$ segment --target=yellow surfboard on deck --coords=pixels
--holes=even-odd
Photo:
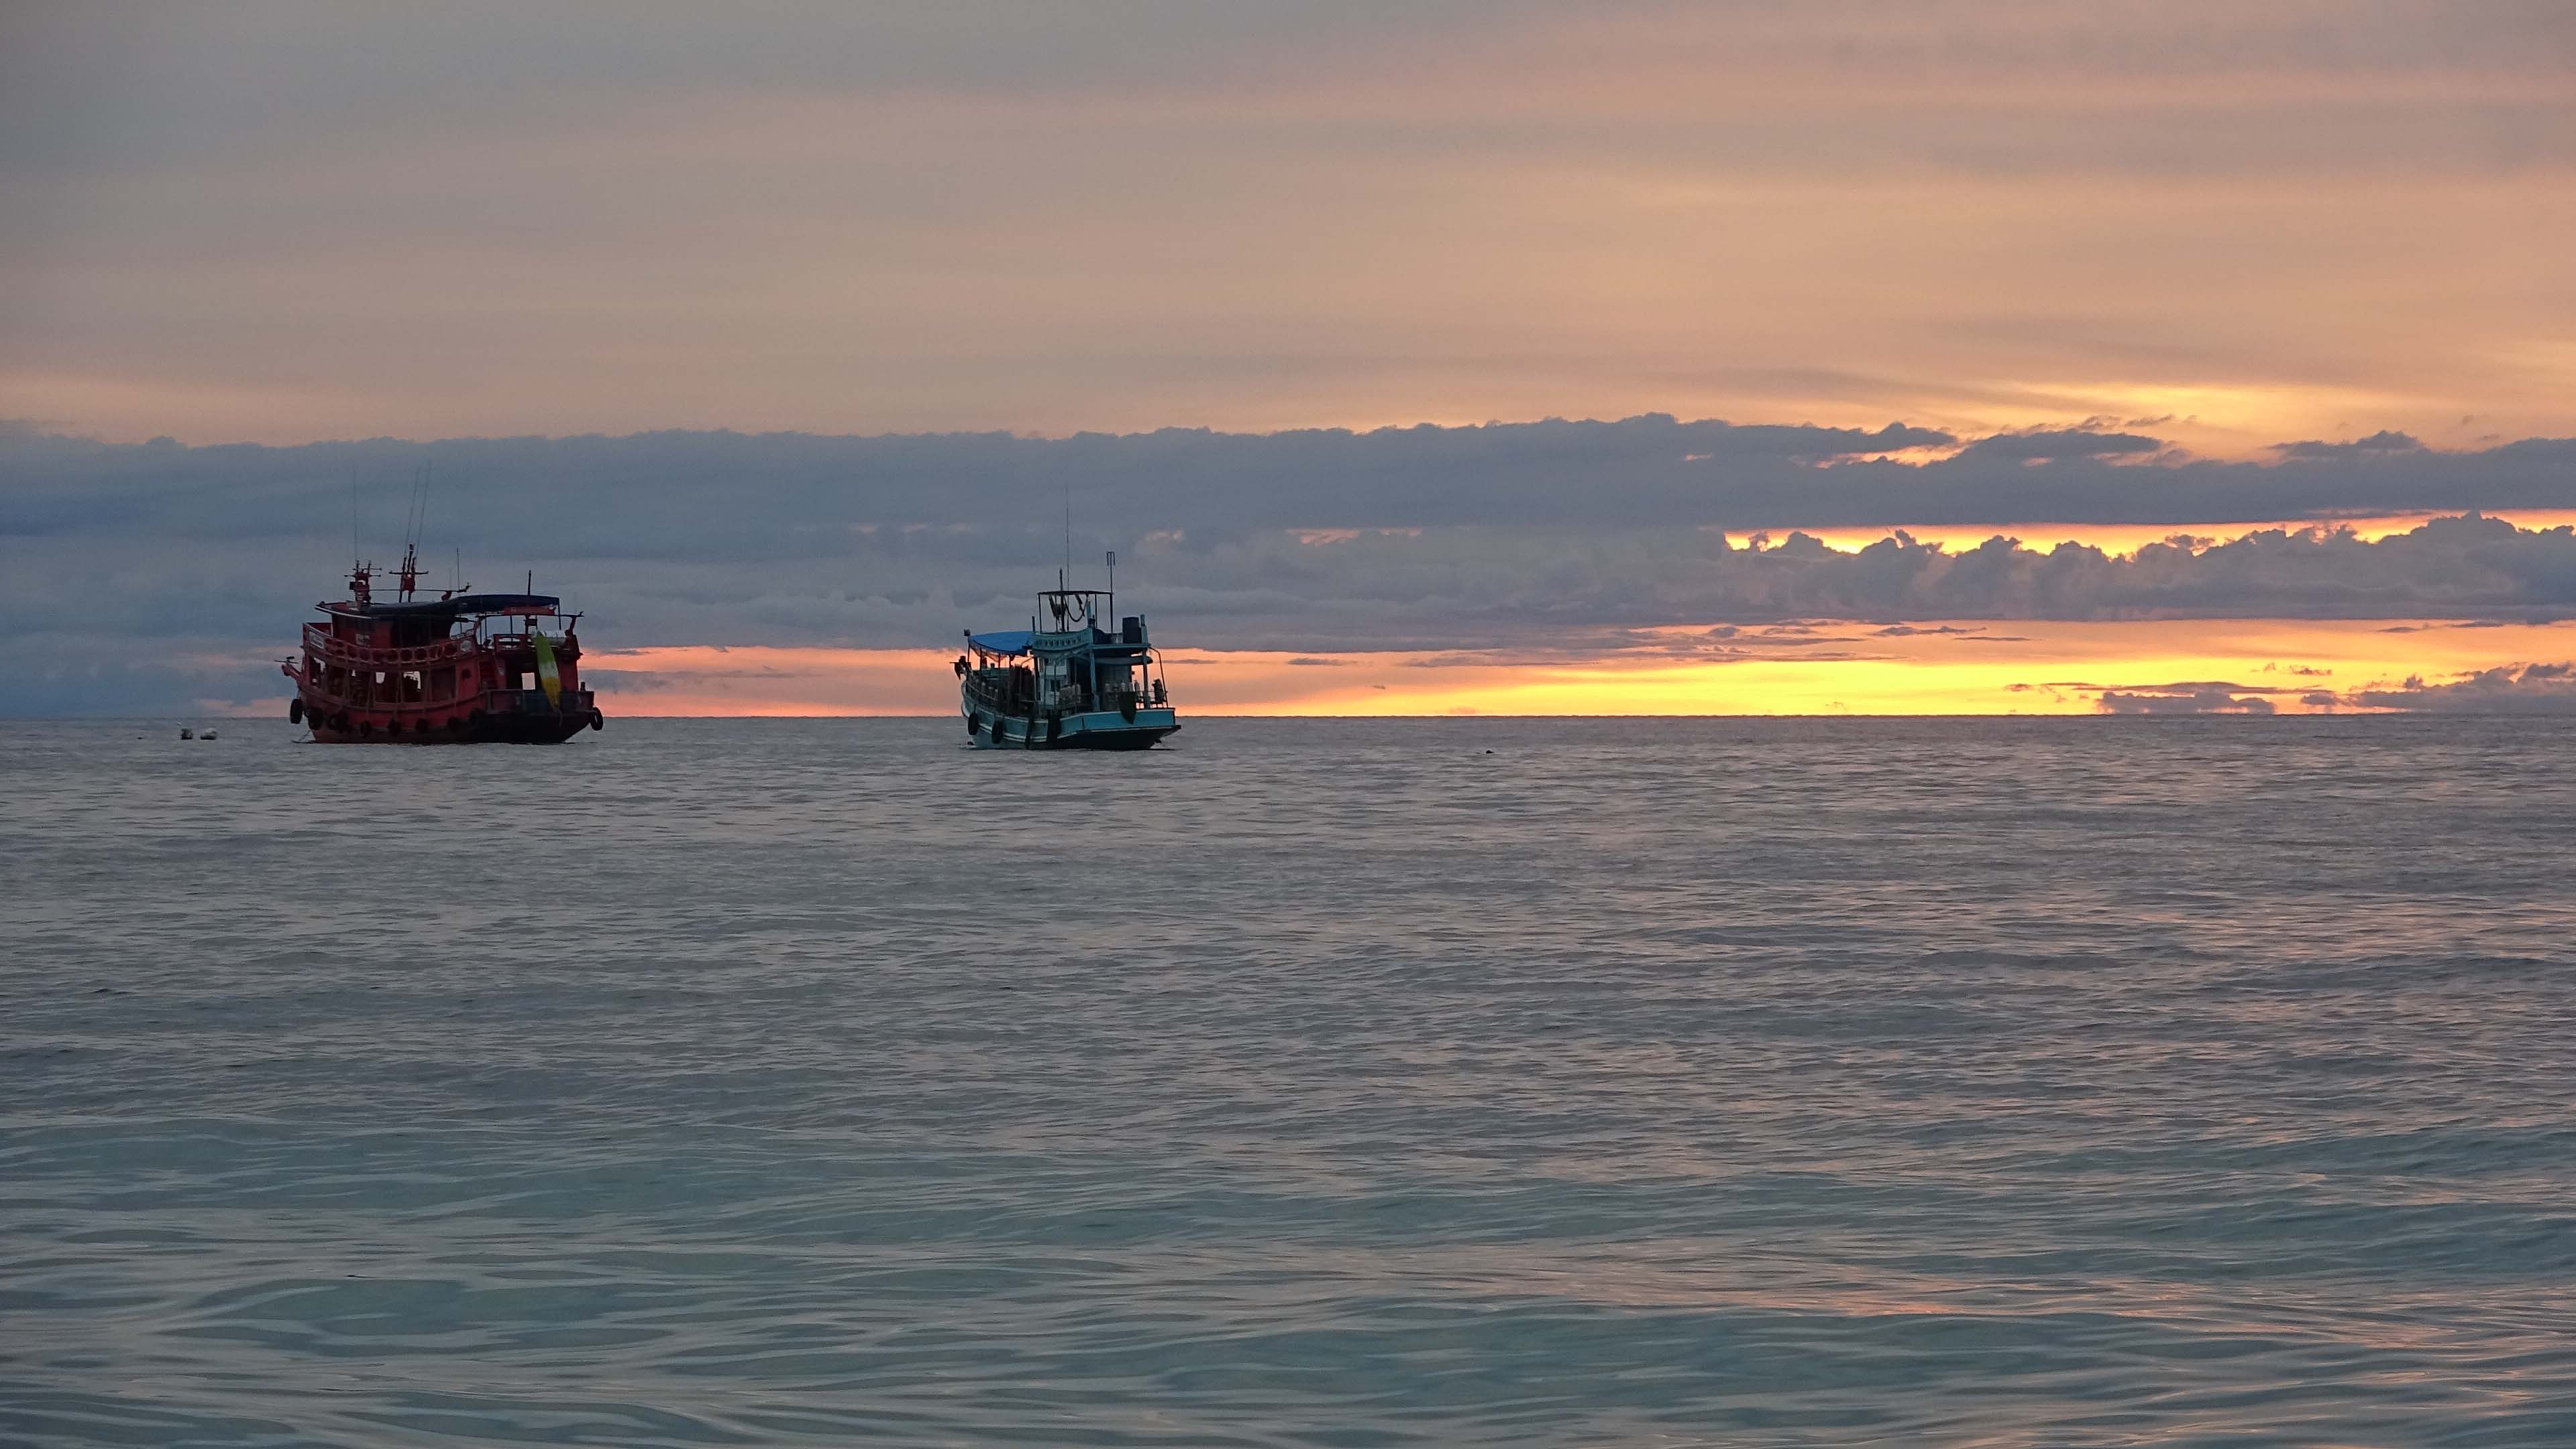
[[[531,630],[531,635],[539,682],[545,693],[551,707],[560,708],[561,683],[557,660],[550,640],[544,633]]]

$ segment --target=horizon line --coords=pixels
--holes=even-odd
[[[1005,427],[856,431],[802,428],[740,428],[728,425],[529,432],[457,433],[434,436],[379,434],[308,437],[290,443],[243,439],[191,442],[166,433],[130,441],[52,428],[58,420],[0,416],[0,442],[64,442],[115,448],[177,447],[184,450],[254,448],[281,450],[390,444],[417,447],[459,443],[617,441],[682,436],[848,441],[982,439],[1059,443],[1087,439],[1133,440],[1183,434],[1252,440],[1322,434],[1356,439],[1417,432],[1460,432],[1556,426],[1602,428],[1661,423],[1678,429],[1801,430],[1868,437],[1909,431],[1939,433],[1950,441],[1930,444],[1891,440],[1888,449],[1855,451],[1848,460],[1907,463],[1894,454],[1920,455],[1930,462],[1988,440],[2034,437],[2147,436],[2135,430],[2180,419],[2119,419],[2098,415],[1969,433],[1890,417],[1878,427],[1814,420],[1751,420],[1713,415],[1690,417],[1653,408],[1617,416],[1558,414],[1463,421],[1304,424],[1269,429],[1181,423],[1129,429],[1080,427],[1061,432]],[[2129,466],[2171,466],[2177,463],[2250,463],[2270,453],[2270,466],[2301,461],[2291,450],[2305,447],[2469,458],[2526,443],[2576,442],[2576,431],[2482,440],[2480,447],[2440,447],[2402,431],[2363,424],[2341,429],[2355,436],[2339,441],[2310,438],[2282,439],[2238,456],[2196,453],[2172,444],[2139,456]]]

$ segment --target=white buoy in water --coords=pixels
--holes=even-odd
[[[203,732],[198,738],[207,741],[212,741],[218,739],[218,730],[210,728]]]

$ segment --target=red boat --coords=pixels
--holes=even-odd
[[[585,727],[596,730],[605,723],[591,691],[579,686],[578,614],[564,614],[554,595],[442,592],[437,599],[415,598],[420,573],[414,549],[406,548],[396,601],[376,603],[370,593],[375,570],[362,562],[352,569],[349,600],[316,604],[326,620],[304,625],[302,656],[280,666],[298,688],[286,711],[290,721],[307,724],[318,743],[561,743]]]

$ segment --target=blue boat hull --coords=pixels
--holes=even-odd
[[[1139,708],[1131,719],[1120,711],[1085,712],[1032,720],[1024,717],[996,716],[968,707],[963,716],[972,743],[976,748],[1127,750],[1149,749],[1181,727],[1170,707]]]

